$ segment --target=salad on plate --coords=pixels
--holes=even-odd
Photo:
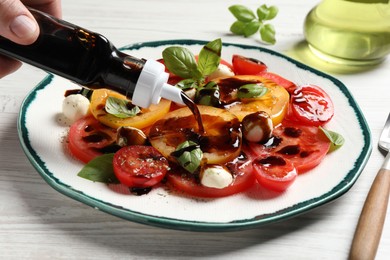
[[[190,108],[163,99],[159,104],[144,108],[135,106],[123,96],[107,89],[67,91],[63,104],[63,113],[72,122],[67,136],[66,149],[75,159],[86,163],[77,176],[94,181],[125,186],[138,195],[146,194],[155,187],[166,187],[179,195],[214,198],[230,196],[247,190],[255,185],[280,193],[288,189],[301,174],[307,174],[320,163],[328,153],[333,152],[344,143],[343,137],[327,127],[334,114],[334,107],[331,97],[319,85],[299,85],[269,70],[266,64],[254,58],[233,54],[231,61],[221,59],[222,43],[219,38],[204,45],[200,52],[196,54],[181,46],[173,46],[165,48],[159,61],[164,64],[169,75],[169,83],[182,89],[186,96],[196,104],[199,114],[194,113]]]

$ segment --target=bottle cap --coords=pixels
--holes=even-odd
[[[167,83],[169,76],[169,74],[165,72],[165,66],[159,62],[152,60],[147,60],[142,70],[138,80],[136,84],[134,92],[132,98],[132,104],[145,108],[149,107],[152,104],[158,104],[161,98],[166,98],[166,99],[185,105],[181,97],[182,90],[178,88]]]

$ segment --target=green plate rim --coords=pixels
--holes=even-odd
[[[370,130],[362,112],[352,95],[344,84],[335,78],[290,58],[282,54],[272,50],[261,47],[241,44],[229,43],[223,43],[223,46],[232,46],[247,49],[251,49],[271,54],[282,58],[292,63],[298,67],[330,80],[338,87],[348,100],[349,104],[353,109],[361,128],[364,141],[364,145],[360,154],[355,163],[354,168],[350,170],[343,180],[330,191],[318,197],[304,201],[279,211],[269,214],[260,215],[250,219],[230,222],[206,222],[190,221],[149,215],[120,207],[103,201],[87,195],[80,191],[74,189],[57,178],[46,168],[45,164],[33,148],[30,143],[28,130],[26,126],[26,114],[30,105],[34,100],[38,91],[45,89],[51,82],[55,76],[49,73],[25,98],[21,106],[17,124],[19,139],[24,152],[31,163],[45,181],[53,188],[59,192],[69,197],[99,210],[124,219],[138,223],[159,227],[179,230],[208,232],[223,231],[235,231],[248,229],[288,219],[320,206],[333,200],[339,197],[348,191],[357,180],[365,166],[372,151],[372,139]],[[146,47],[155,47],[167,45],[204,45],[208,41],[185,39],[172,40],[154,41],[131,44],[120,48],[123,51],[140,49]]]

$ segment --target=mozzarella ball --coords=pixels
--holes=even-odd
[[[208,165],[201,171],[200,176],[200,181],[203,186],[221,189],[226,187],[230,185],[233,181],[233,177],[231,173],[228,170],[221,166],[217,165]]]
[[[222,64],[219,64],[218,68],[211,74],[208,76],[208,80],[212,80],[216,78],[223,77],[230,77],[235,75],[233,71],[226,65]]]
[[[248,115],[243,118],[242,122],[243,136],[247,141],[252,142],[256,142],[265,143],[268,139],[272,137],[273,125],[272,119],[270,117],[266,112],[262,111],[254,113]]]
[[[88,99],[84,96],[80,94],[74,94],[67,96],[63,101],[62,107],[62,111],[65,117],[69,119],[71,123],[76,121],[82,117],[88,114],[89,110],[90,103]]]

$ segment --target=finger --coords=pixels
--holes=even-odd
[[[37,39],[39,32],[39,28],[36,21],[31,14],[23,4],[18,0],[0,0],[0,35],[13,41],[19,44],[25,44],[23,45],[31,44]]]
[[[22,64],[22,63],[13,59],[9,58],[5,56],[0,55],[0,65],[1,63],[0,70],[0,79],[7,75],[12,73],[19,69]]]

